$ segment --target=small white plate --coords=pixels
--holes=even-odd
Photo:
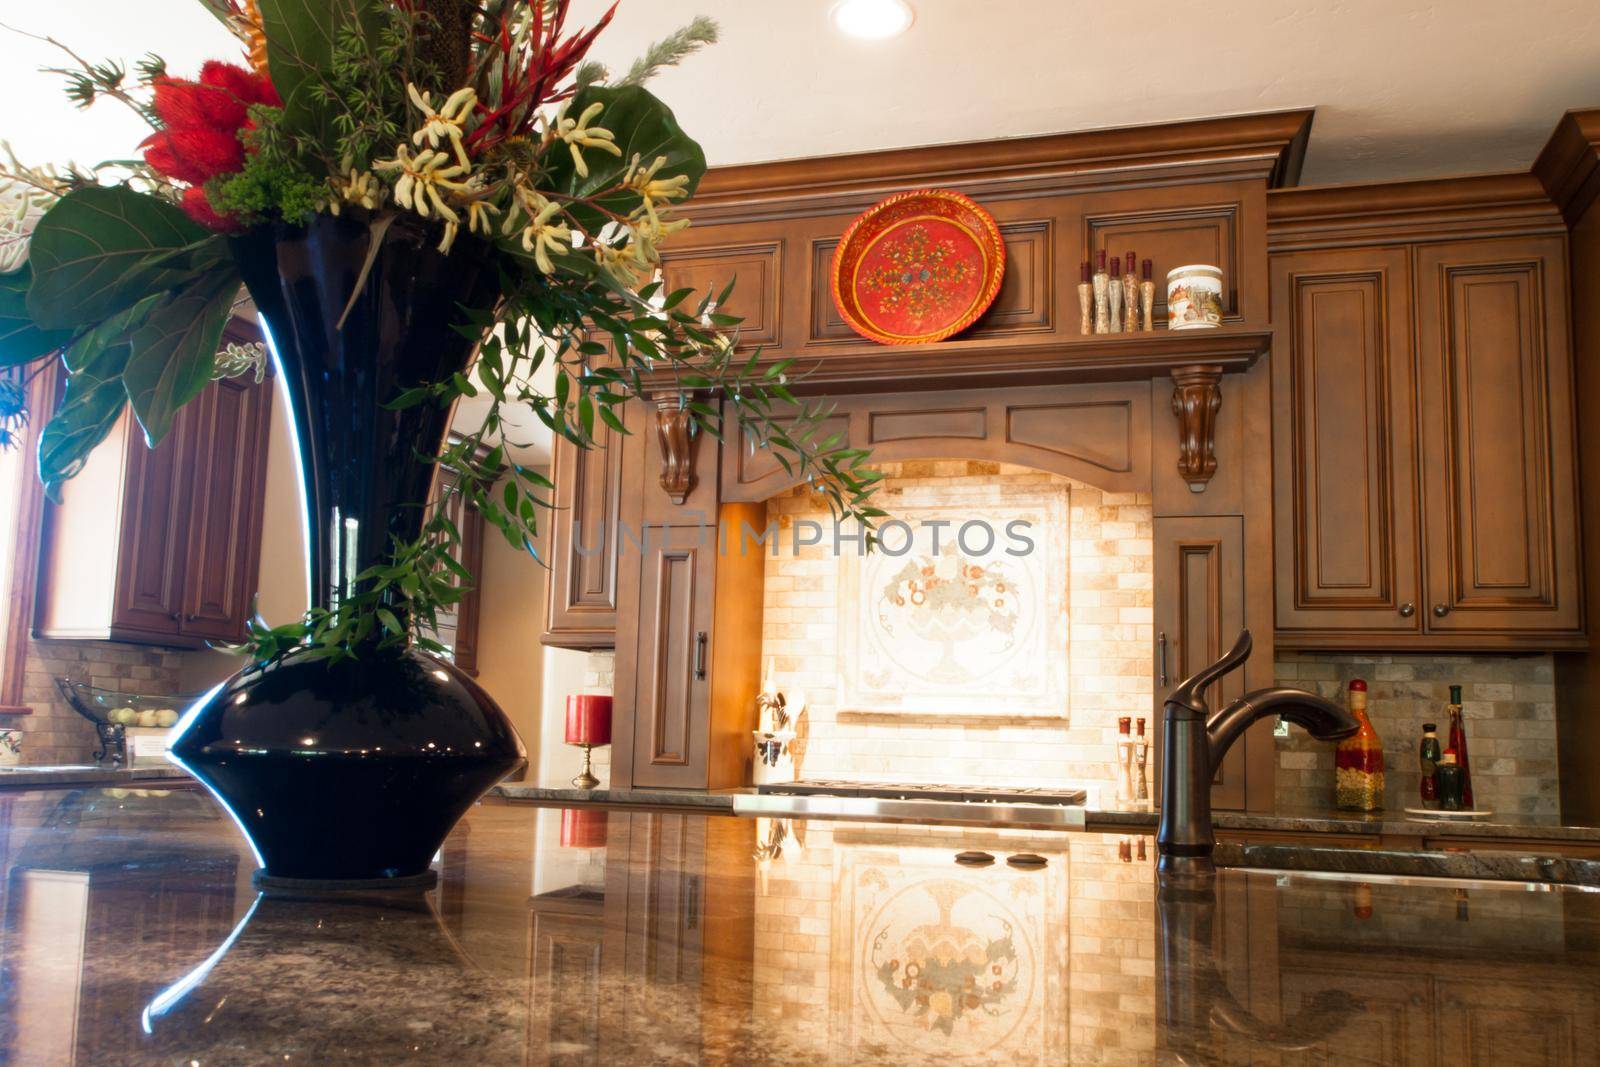
[[[1492,810],[1485,809],[1463,810],[1455,810],[1412,808],[1406,808],[1404,813],[1416,819],[1438,819],[1442,820],[1463,819],[1480,819],[1487,818],[1493,815]]]

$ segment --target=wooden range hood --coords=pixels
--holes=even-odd
[[[695,224],[670,247],[663,268],[667,288],[719,289],[738,278],[724,310],[744,317],[741,344],[761,347],[760,367],[793,358],[798,391],[835,401],[834,428],[881,459],[970,458],[1019,463],[1154,500],[1157,604],[1152,655],[1157,702],[1172,680],[1217,656],[1246,624],[1257,633],[1257,653],[1230,686],[1239,690],[1272,682],[1272,542],[1268,294],[1267,193],[1297,179],[1313,115],[1303,110],[1184,123],[714,169],[686,211]],[[548,644],[616,648],[613,786],[716,788],[747,784],[759,665],[763,577],[761,562],[721,554],[691,537],[699,522],[761,518],[765,500],[797,482],[768,453],[689,434],[669,378],[661,377],[655,403],[629,410],[631,434],[596,455],[556,446],[557,499],[572,519],[554,528]],[[935,344],[884,347],[856,336],[836,313],[829,290],[829,267],[839,238],[855,216],[886,195],[917,188],[948,188],[969,195],[995,216],[1007,246],[1006,284],[986,316],[958,338]],[[1084,336],[1079,333],[1078,265],[1099,250],[1153,259],[1157,278],[1183,263],[1214,262],[1225,272],[1225,325],[1217,330]],[[1271,791],[1270,740],[1243,749],[1222,771],[1219,805],[1267,804]],[[571,530],[612,520],[657,533],[661,546],[600,559]],[[1164,285],[1158,284],[1156,320],[1165,322]]]

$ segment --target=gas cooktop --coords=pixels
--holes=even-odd
[[[1024,803],[1070,805],[1083,804],[1086,795],[1084,790],[1055,786],[1005,786],[873,783],[819,779],[812,779],[786,783],[769,783],[757,787],[758,794],[783,795],[857,797],[883,799],[917,799],[982,803]]]

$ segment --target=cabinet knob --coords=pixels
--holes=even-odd
[[[1442,618],[1449,614],[1450,610],[1449,606],[1442,603],[1433,605],[1432,612],[1435,617]]]
[[[184,619],[185,622],[193,623],[199,620],[200,616],[197,614],[187,614]]]
[[[169,615],[170,621],[176,622],[180,621],[181,616],[179,612],[171,612]]]
[[[1413,616],[1415,612],[1415,607],[1413,603],[1408,602],[1401,605],[1398,610],[1398,614],[1404,618],[1409,618]]]

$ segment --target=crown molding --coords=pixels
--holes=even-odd
[[[1570,110],[1565,113],[1532,166],[1532,174],[1538,179],[1569,225],[1575,225],[1600,196],[1600,108],[1579,110]]]
[[[1529,172],[1510,172],[1447,178],[1274,190],[1267,196],[1268,250],[1277,251],[1422,240],[1459,239],[1565,232],[1564,218],[1540,181]]]
[[[1032,137],[961,143],[711,168],[684,209],[692,217],[704,213],[719,214],[729,208],[805,200],[853,200],[908,188],[1010,184],[1043,181],[1124,180],[1132,172],[1166,185],[1179,175],[1197,171],[1219,180],[1249,176],[1264,179],[1270,188],[1293,185],[1299,178],[1314,113],[1310,108]]]

